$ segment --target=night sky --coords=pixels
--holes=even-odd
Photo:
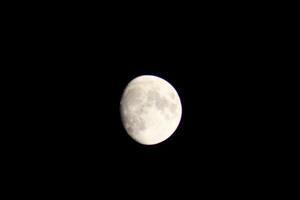
[[[46,180],[52,184],[70,188],[79,186],[105,191],[105,187],[118,189],[129,185],[130,191],[138,188],[142,191],[149,188],[153,190],[180,191],[183,185],[192,185],[204,192],[215,194],[213,189],[224,190],[232,189],[243,190],[243,184],[258,183],[261,179],[261,174],[268,170],[265,165],[270,157],[266,142],[270,136],[262,126],[267,120],[265,106],[269,104],[263,97],[269,91],[264,77],[269,73],[262,55],[266,56],[264,50],[265,44],[260,43],[261,35],[256,34],[255,29],[249,29],[251,19],[246,16],[242,18],[222,12],[201,12],[196,18],[197,12],[189,12],[193,20],[184,20],[178,16],[173,18],[168,15],[160,23],[152,24],[150,19],[135,23],[128,23],[137,16],[105,20],[96,12],[88,13],[92,16],[71,18],[67,15],[56,19],[49,17],[20,21],[23,33],[22,38],[14,36],[20,56],[14,58],[11,62],[12,68],[12,77],[18,81],[9,82],[16,88],[13,92],[17,97],[13,99],[16,116],[21,123],[12,126],[16,133],[12,135],[15,148],[11,147],[10,152],[13,152],[16,172],[22,166],[21,175],[42,182]],[[182,103],[182,118],[177,130],[169,139],[157,145],[149,146],[138,144],[129,137],[122,125],[119,112],[121,95],[129,81],[140,75],[155,75],[169,81],[178,92]],[[100,186],[103,182],[106,187]]]
[[[43,172],[47,171],[47,176],[65,180],[88,180],[93,182],[97,179],[105,182],[114,180],[121,188],[128,180],[145,184],[154,181],[161,187],[165,184],[175,187],[190,179],[200,181],[203,187],[208,187],[217,180],[219,184],[223,185],[227,182],[238,181],[243,177],[256,176],[257,161],[264,161],[263,146],[264,139],[261,134],[261,130],[256,129],[255,109],[254,101],[249,94],[248,75],[238,67],[223,67],[223,60],[213,61],[209,58],[200,58],[192,62],[173,61],[173,62],[118,62],[101,62],[95,61],[85,68],[80,65],[64,68],[50,69],[42,80],[44,84],[34,87],[40,91],[36,97],[30,126],[33,130],[28,137],[23,136],[25,140],[30,142],[25,147],[25,163],[37,163],[35,170]],[[137,76],[146,74],[159,76],[172,83],[180,96],[182,104],[182,119],[176,132],[167,140],[157,145],[147,146],[136,143],[127,134],[121,123],[119,108],[122,93],[128,82]]]

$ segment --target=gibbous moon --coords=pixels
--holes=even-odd
[[[150,75],[144,75],[136,78],[129,82],[123,93],[120,104],[121,120],[129,136],[137,142],[146,145],[153,145],[164,141],[174,133],[178,126],[181,119],[182,111],[181,101],[178,94],[171,84],[161,78]]]

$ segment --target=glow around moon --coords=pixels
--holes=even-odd
[[[121,99],[120,108],[122,122],[129,136],[139,143],[147,145],[157,144],[167,139],[174,133],[178,126],[181,119],[182,111],[181,101],[176,91],[170,83],[158,77],[150,75],[144,75],[136,78],[129,82],[129,83],[125,89]]]

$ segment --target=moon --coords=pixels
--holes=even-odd
[[[182,107],[179,95],[172,85],[165,80],[156,76],[150,75],[143,75],[135,78],[128,83],[121,97],[120,108],[121,119],[124,127],[129,136],[137,142],[146,145],[152,145],[160,143],[169,138],[176,130],[180,122],[182,114]]]

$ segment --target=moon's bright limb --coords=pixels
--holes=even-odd
[[[181,101],[178,94],[171,84],[161,78],[150,75],[144,75],[136,78],[129,82],[122,96],[120,106],[121,118],[124,126],[129,136],[139,143],[147,145],[157,144],[167,139],[174,133],[178,126],[181,119],[182,111]]]

